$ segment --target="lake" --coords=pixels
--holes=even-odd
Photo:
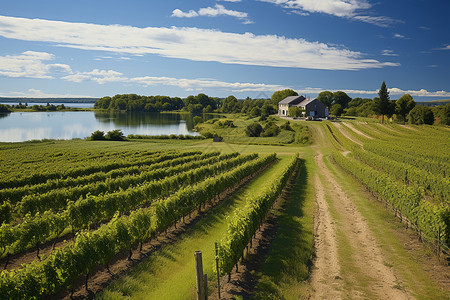
[[[92,108],[94,107],[94,103],[90,102],[80,102],[72,103],[62,102],[58,102],[52,103],[52,102],[48,104],[51,104],[57,106],[63,104],[67,107],[78,108]],[[47,102],[28,102],[28,106],[30,107],[34,105],[41,105],[46,106],[47,104]],[[1,102],[0,104],[13,105],[24,104],[27,102]]]
[[[72,112],[69,111],[65,112],[15,112],[7,114],[0,114],[0,142],[21,142],[30,140],[51,139],[63,139],[84,138],[90,136],[93,131],[100,130],[105,132],[120,128],[125,135],[133,134],[146,135],[168,135],[172,134],[181,135],[198,135],[193,129],[193,125],[192,116],[187,114],[163,113],[146,113],[130,112],[126,113],[110,112],[96,112],[88,111]]]

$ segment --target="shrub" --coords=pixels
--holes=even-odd
[[[280,128],[284,130],[293,131],[295,130],[290,126],[290,122],[288,120],[287,122],[281,125]]]
[[[409,113],[407,118],[409,123],[418,125],[427,124],[432,125],[434,121],[434,116],[433,112],[429,107],[419,106],[415,106]]]
[[[304,110],[299,107],[295,106],[291,106],[290,108],[289,106],[288,116],[291,117],[302,117],[303,115]]]
[[[91,135],[90,139],[93,140],[105,140],[104,132],[99,130],[96,131],[91,134]]]
[[[115,129],[117,130],[110,131],[106,134],[105,138],[109,140],[116,141],[122,141],[126,140],[126,139],[123,133],[120,129]]]
[[[261,136],[266,137],[277,136],[280,132],[280,128],[275,124],[268,123],[265,127],[263,133],[262,131]]]
[[[233,122],[232,120],[221,120],[217,122],[216,121],[217,126],[221,127],[222,128],[234,128],[236,127]]]
[[[11,111],[7,105],[1,104],[0,105],[0,113],[6,113],[4,112],[8,113],[11,112]]]
[[[217,133],[213,132],[215,133],[209,132],[205,132],[201,134],[203,135],[203,137],[208,139],[209,138],[213,138],[218,136]]]
[[[259,137],[263,131],[263,130],[262,126],[258,123],[255,122],[247,126],[245,130],[246,135],[250,137]]]
[[[203,118],[199,116],[194,116],[193,120],[194,126],[196,125],[204,122]]]

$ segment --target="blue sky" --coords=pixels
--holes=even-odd
[[[142,1],[133,0],[121,1],[62,1],[2,0],[0,6],[0,96],[23,97],[47,97],[88,96],[99,97],[121,93],[133,93],[145,95],[164,95],[185,97],[191,94],[205,93],[211,96],[223,97],[234,95],[239,98],[269,96],[276,90],[291,88],[304,95],[315,97],[322,90],[343,90],[353,97],[374,97],[384,79],[390,91],[393,100],[409,92],[416,101],[450,98],[450,0],[420,0],[300,0]]]

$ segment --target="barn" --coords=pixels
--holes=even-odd
[[[299,107],[304,110],[304,117],[310,116],[313,117],[323,118],[328,116],[328,109],[323,103],[316,99],[307,99],[302,96],[289,96],[279,102],[278,107],[279,108],[278,113],[279,116],[288,116],[289,112],[289,107],[295,106]]]

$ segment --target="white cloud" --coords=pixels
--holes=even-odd
[[[78,72],[74,74],[63,77],[61,78],[67,81],[75,82],[79,83],[85,81],[91,80],[101,84],[112,82],[120,82],[127,81],[127,78],[122,76],[122,73],[111,70],[102,70],[94,69],[93,71],[87,72]]]
[[[158,77],[146,76],[144,77],[139,77],[130,79],[131,82],[142,84],[146,86],[164,85],[171,86],[176,86],[186,90],[199,90],[211,88],[218,89],[225,89],[234,92],[263,91],[274,91],[282,89],[286,89],[287,87],[280,85],[268,84],[252,83],[228,82],[220,81],[212,79],[183,79],[167,77]]]
[[[86,81],[93,81],[102,84],[112,82],[119,82],[129,84],[136,84],[146,86],[175,86],[183,89],[187,91],[210,89],[224,89],[233,92],[260,91],[272,91],[289,88],[281,85],[254,83],[226,82],[208,78],[202,78],[192,79],[180,78],[149,76],[130,78],[125,77],[122,73],[111,70],[100,70],[96,69],[89,72],[78,72],[75,74],[63,77],[61,78],[68,81],[79,83]]]
[[[26,51],[19,55],[12,55],[0,56],[0,75],[8,77],[20,77],[35,78],[52,79],[55,73],[72,73],[70,66],[63,64],[45,64],[44,61],[49,61],[54,59],[54,55],[44,52]]]
[[[387,50],[388,49],[380,51],[382,52],[381,55],[386,56],[397,56],[399,55],[393,52],[395,51],[391,50]]]
[[[445,46],[441,48],[437,48],[437,50],[450,50],[450,45],[446,45],[448,46]]]
[[[389,88],[388,91],[389,89],[390,94],[397,95],[409,94],[413,96],[426,97],[450,97],[450,92],[444,91],[445,90],[437,91],[429,91],[425,89],[415,90],[405,90],[397,88]]]
[[[238,34],[205,29],[170,27],[172,28],[156,27],[139,28],[130,26],[112,25],[102,25],[10,17],[0,16],[0,36],[13,39],[54,43],[58,46],[89,50],[104,51],[135,55],[154,54],[170,58],[186,59],[196,61],[210,61],[231,64],[333,70],[354,70],[392,66],[399,66],[399,63],[389,62],[381,62],[374,59],[365,58],[365,54],[340,47],[318,42],[310,42],[303,39],[295,39],[274,35],[255,35],[251,33]]]
[[[233,2],[238,3],[236,2],[240,2],[243,0],[218,0],[220,1],[229,2]]]
[[[445,90],[437,91],[429,91],[425,89],[415,90],[406,90],[398,88],[388,88],[390,95],[398,95],[409,94],[413,96],[422,97],[450,97],[450,92],[444,91]],[[378,90],[365,90],[343,89],[338,89],[348,94],[359,95],[371,95],[375,96],[378,94]],[[319,88],[304,88],[306,89],[296,90],[300,95],[301,93],[305,94],[310,93],[319,93],[327,89]],[[332,90],[328,89],[333,92],[338,90]]]
[[[43,92],[40,90],[31,88],[26,92],[11,92],[7,94],[0,94],[0,97],[14,97],[35,98],[89,98],[93,96],[91,94],[91,96],[72,94],[63,94],[47,93]]]
[[[393,36],[393,38],[400,39],[409,39],[409,38],[401,34],[397,33],[396,32]]]
[[[379,17],[374,16],[362,15],[362,11],[370,9],[373,6],[365,0],[258,0],[258,1],[271,3],[296,11],[300,11],[312,13],[323,13],[344,18],[352,19],[373,24],[378,26],[385,27],[394,22],[394,20],[388,17],[378,16]]]
[[[190,18],[199,16],[198,13],[193,10],[191,10],[188,12],[184,12],[179,9],[174,9],[172,13],[172,17],[186,18]]]
[[[216,4],[214,8],[210,7],[205,8],[201,8],[199,11],[199,15],[204,16],[215,17],[224,15],[229,16],[230,16],[242,19],[243,18],[247,18],[248,14],[244,12],[235,11],[226,9],[223,5]]]
[[[248,18],[248,13],[242,12],[227,9],[222,5],[216,3],[215,7],[211,7],[201,8],[197,12],[193,10],[187,11],[189,12],[184,12],[179,9],[175,9],[172,13],[172,17],[187,18],[202,16],[210,17],[227,16],[231,16],[243,20],[246,25],[252,23]]]

